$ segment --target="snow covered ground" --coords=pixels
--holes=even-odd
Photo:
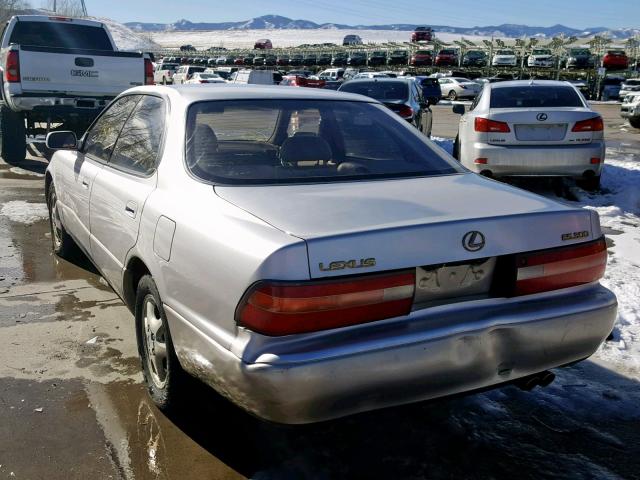
[[[175,48],[189,43],[199,49],[212,47],[239,48],[252,48],[257,39],[266,38],[271,39],[275,48],[297,46],[301,44],[332,43],[341,45],[344,37],[350,34],[359,35],[365,43],[405,42],[410,41],[411,32],[390,30],[348,30],[328,29],[306,30],[287,30],[276,29],[272,30],[242,30],[192,31],[172,31],[151,33],[151,37],[154,42],[166,48]],[[446,33],[437,33],[437,38],[445,42],[450,42],[461,38],[460,34]],[[465,36],[465,38],[479,44],[484,39],[490,39],[490,37],[478,36]]]

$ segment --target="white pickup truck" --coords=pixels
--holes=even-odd
[[[74,130],[80,137],[92,121],[113,98],[123,91],[134,86],[154,83],[153,65],[148,55],[141,52],[130,52],[118,51],[106,26],[100,22],[73,18],[38,15],[18,15],[11,18],[5,26],[0,44],[0,69],[2,73],[0,93],[0,143],[2,157],[9,162],[18,162],[24,159],[26,154],[26,136],[47,133],[51,129]]]

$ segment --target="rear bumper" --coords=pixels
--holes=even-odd
[[[605,141],[595,141],[588,144],[542,146],[538,145],[522,146],[513,146],[491,145],[483,143],[474,143],[464,147],[462,163],[466,167],[476,172],[491,171],[494,176],[565,176],[578,178],[583,176],[584,172],[591,171],[596,175],[600,175],[605,157]],[[475,164],[474,160],[478,158],[487,158],[487,164]],[[591,164],[591,158],[600,158],[600,164]]]
[[[174,343],[183,367],[212,386],[235,403],[257,416],[276,422],[297,424],[316,422],[369,410],[456,394],[499,384],[583,359],[591,355],[610,332],[616,317],[617,305],[614,294],[597,284],[551,293],[513,299],[494,299],[456,304],[415,311],[408,317],[312,334],[277,338],[258,335],[241,329],[230,351],[217,344],[170,308],[166,308]]]
[[[29,95],[27,96],[12,96],[6,97],[6,101],[12,110],[17,111],[31,111],[35,110],[44,111],[48,110],[60,112],[66,110],[92,110],[98,112],[105,108],[114,97],[109,97],[58,95],[53,95],[49,96],[45,95]]]

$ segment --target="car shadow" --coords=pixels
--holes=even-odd
[[[251,416],[220,397],[205,385],[194,381],[184,396],[189,403],[168,418],[186,435],[236,472],[253,479],[310,479],[365,478],[369,479],[440,478],[619,478],[636,478],[640,469],[640,383],[593,362],[586,362],[556,371],[558,378],[549,388],[524,392],[513,386],[474,395],[461,396],[382,410],[308,426],[284,426],[267,423]]]

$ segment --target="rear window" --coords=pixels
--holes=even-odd
[[[491,90],[490,104],[490,108],[505,108],[572,107],[583,107],[585,106],[573,87],[565,86],[519,86],[515,87],[507,87],[495,88]]]
[[[188,169],[197,177],[208,182],[234,184],[289,183],[442,175],[462,172],[461,168],[432,146],[425,137],[383,106],[362,102],[302,100],[263,100],[239,101],[202,101],[190,106],[187,118],[186,156]]]
[[[636,86],[640,85],[640,80],[626,80],[628,81],[624,82],[626,85],[631,86]]]
[[[406,101],[409,95],[408,86],[406,82],[395,81],[383,82],[374,81],[368,82],[359,82],[346,83],[341,86],[339,90],[343,92],[353,93],[363,95],[383,102],[388,101]]]
[[[18,21],[13,30],[9,42],[21,45],[71,49],[109,50],[113,51],[112,45],[106,32],[103,28],[63,22],[38,22]]]

